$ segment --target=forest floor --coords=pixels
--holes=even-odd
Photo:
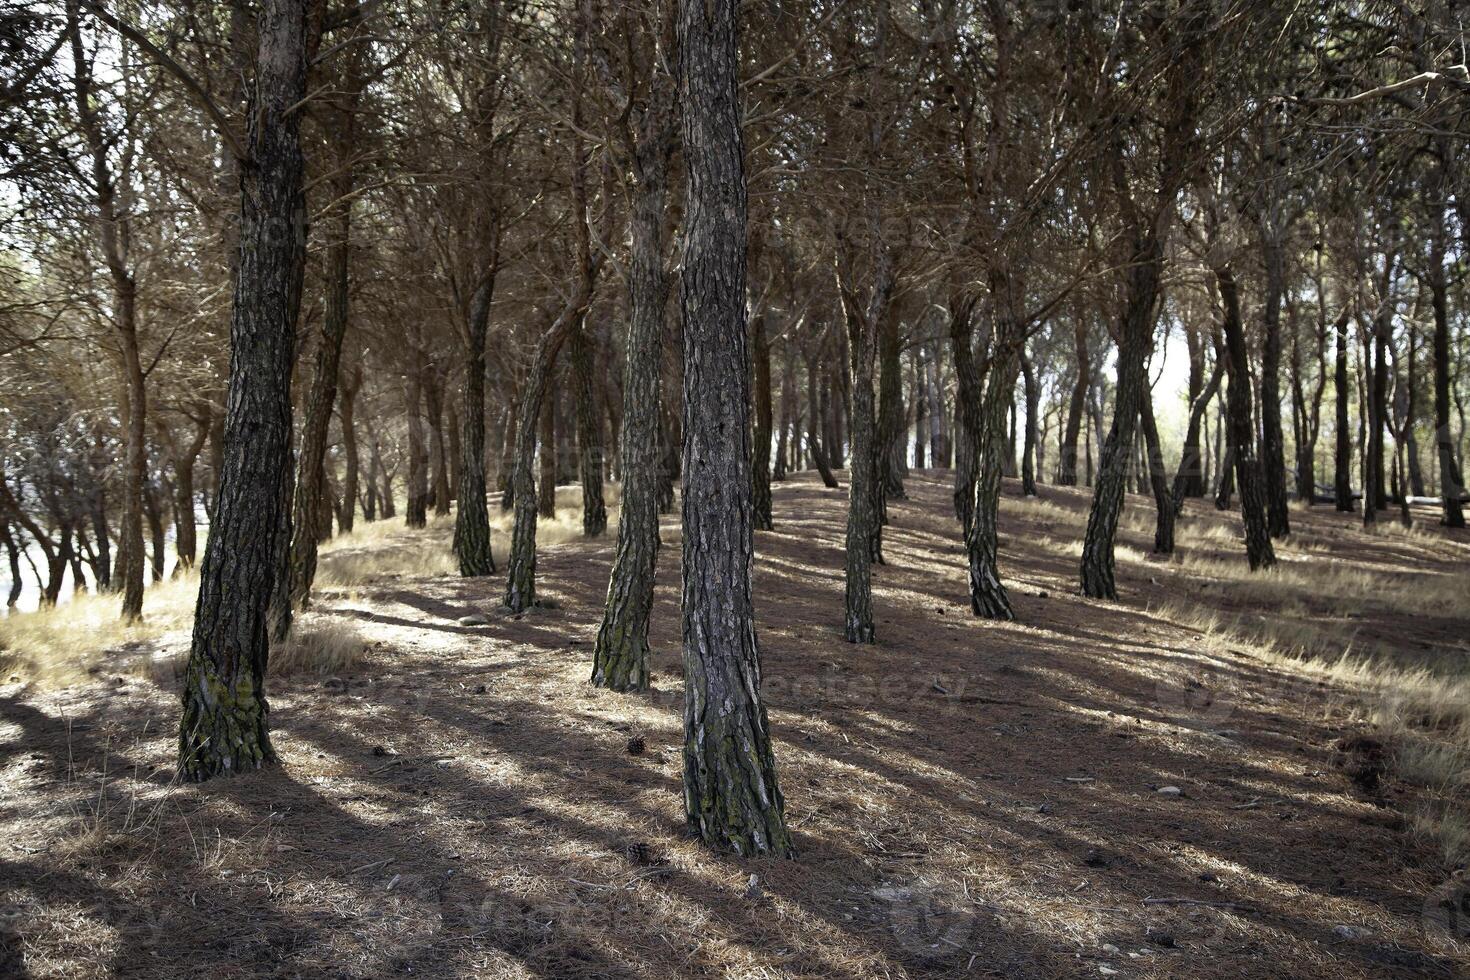
[[[171,671],[125,666],[134,643],[82,683],[42,684],[19,674],[0,690],[0,975],[46,977],[891,977],[1454,977],[1470,972],[1470,881],[1462,878],[1464,773],[1454,767],[1470,644],[1470,538],[1433,527],[1365,533],[1354,516],[1298,509],[1278,574],[1246,576],[1236,517],[1191,501],[1173,560],[1153,559],[1151,502],[1131,496],[1119,540],[1119,603],[1084,601],[1073,584],[1088,491],[1047,487],[1031,502],[1006,481],[1000,551],[1018,622],[982,622],[971,617],[947,472],[914,473],[885,533],[886,564],[874,573],[879,643],[859,648],[841,640],[845,497],[800,474],[775,487],[775,531],[756,534],[755,590],[766,695],[796,860],[719,858],[685,835],[680,794],[681,693],[678,522],[666,517],[653,628],[655,691],[626,697],[590,688],[586,679],[611,559],[612,537],[547,544],[537,564],[545,606],[518,617],[496,611],[502,579],[460,580],[436,564],[361,563],[350,584],[325,590],[315,620],[367,646],[361,659],[330,677],[301,671],[271,680],[276,768],[194,787],[172,781],[177,696]],[[423,556],[448,547],[449,523],[418,532],[371,530],[361,547]],[[1300,652],[1361,658],[1331,667],[1292,660]],[[351,537],[325,563],[354,561]]]

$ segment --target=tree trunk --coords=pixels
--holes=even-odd
[[[453,542],[461,576],[469,577],[487,576],[496,572],[491,543],[485,473],[485,351],[489,315],[499,261],[492,257],[471,299],[466,322],[461,430],[458,504]]]
[[[451,511],[451,497],[448,461],[444,428],[443,386],[437,367],[430,362],[425,377],[424,390],[429,428],[432,477],[430,500],[437,516],[447,516]]]
[[[1451,359],[1443,219],[1442,215],[1431,233],[1431,250],[1428,273],[1434,322],[1433,351],[1433,370],[1435,437],[1442,513],[1440,522],[1447,527],[1465,527],[1461,498],[1465,491],[1464,482],[1456,456],[1450,420]]]
[[[1334,493],[1336,510],[1340,512],[1353,512],[1354,506],[1351,486],[1352,438],[1349,415],[1348,329],[1349,317],[1346,310],[1336,323],[1334,388],[1335,404]]]
[[[1172,554],[1175,546],[1175,508],[1165,470],[1165,464],[1152,403],[1152,391],[1145,391],[1141,403],[1141,423],[1144,435],[1149,483],[1156,505],[1156,531],[1154,549],[1155,554]]]
[[[1092,383],[1087,323],[1085,318],[1079,314],[1074,323],[1074,344],[1076,367],[1076,380],[1071,395],[1061,443],[1059,447],[1058,472],[1058,484],[1064,486],[1076,486],[1078,482],[1078,441],[1085,411],[1087,396]]]
[[[537,516],[541,518],[554,519],[556,515],[557,453],[557,442],[556,411],[557,393],[553,392],[550,396],[543,399],[539,423],[539,448],[538,453],[539,471],[536,502]]]
[[[1216,396],[1226,367],[1225,358],[1218,352],[1210,375],[1192,399],[1179,468],[1175,477],[1171,498],[1173,510],[1176,517],[1182,513],[1185,498],[1189,496],[1202,496],[1205,483],[1203,469],[1203,456],[1200,444],[1200,430],[1209,404]],[[1191,488],[1198,488],[1198,492],[1190,493]]]
[[[1269,531],[1262,472],[1254,451],[1256,440],[1251,418],[1251,396],[1249,374],[1249,357],[1242,324],[1236,284],[1231,270],[1226,266],[1214,270],[1224,308],[1224,329],[1229,377],[1228,405],[1231,436],[1230,443],[1234,454],[1236,481],[1239,487],[1248,561],[1251,570],[1271,567],[1276,561]]]
[[[230,377],[219,493],[201,572],[190,656],[184,677],[179,762],[182,777],[190,782],[256,768],[275,758],[268,735],[265,684],[268,649],[267,612],[279,569],[276,545],[290,519],[283,492],[291,470],[291,370],[304,260],[305,224],[298,106],[305,93],[307,34],[305,0],[265,0],[258,18],[259,55],[245,142],[253,157],[240,171],[241,198],[239,263],[232,307]]]
[[[355,428],[355,413],[356,399],[362,383],[361,365],[355,365],[348,374],[342,387],[338,410],[339,424],[342,436],[343,453],[345,461],[342,497],[337,517],[341,533],[350,534],[353,530],[359,487],[360,458]]]
[[[1284,244],[1271,235],[1264,235],[1265,291],[1262,326],[1260,383],[1262,435],[1261,442],[1269,535],[1273,538],[1282,538],[1290,533],[1279,381],[1282,345],[1281,334],[1281,312],[1286,276]]]
[[[818,470],[825,486],[831,489],[837,489],[839,484],[829,465],[827,456],[823,449],[819,436],[822,416],[819,407],[819,388],[816,353],[808,352],[806,357],[808,400],[808,450],[813,463]]]
[[[1021,473],[1023,495],[1030,497],[1037,496],[1036,478],[1039,467],[1037,456],[1040,445],[1038,426],[1041,393],[1036,372],[1030,358],[1023,349],[1020,361],[1024,382],[1024,393],[1026,408],[1026,418]]]
[[[128,263],[130,216],[119,205],[106,139],[92,97],[92,64],[85,54],[80,27],[73,25],[70,36],[74,82],[73,91],[79,123],[91,160],[92,192],[98,220],[96,224],[99,242],[112,285],[112,321],[119,343],[124,394],[119,408],[124,435],[123,512],[119,530],[118,583],[123,592],[121,617],[129,622],[141,619],[144,585],[143,502],[147,473],[146,418],[146,387],[139,346],[136,305],[136,282]]]
[[[408,470],[406,478],[406,525],[411,528],[422,528],[426,526],[429,494],[428,453],[425,443],[423,421],[421,416],[423,357],[421,352],[415,350],[405,383],[405,400],[408,440]]]
[[[772,393],[771,368],[771,353],[765,314],[762,310],[755,315],[752,325],[754,364],[754,424],[752,456],[752,489],[755,530],[773,530],[771,487]]]
[[[1147,386],[1146,359],[1151,346],[1163,253],[1161,239],[1153,228],[1138,229],[1127,279],[1126,304],[1118,332],[1117,381],[1112,426],[1100,454],[1092,505],[1085,535],[1080,570],[1081,588],[1086,597],[1117,599],[1114,577],[1114,539],[1124,500],[1128,466],[1141,405]]]
[[[668,171],[674,128],[674,81],[665,71],[656,70],[651,80],[650,102],[629,138],[635,179],[630,224],[629,300],[630,315],[626,344],[621,450],[622,496],[618,538],[603,617],[594,646],[592,684],[618,691],[644,690],[648,683],[648,629],[659,545],[659,493],[661,448],[661,374],[664,361],[663,336],[669,286],[665,262]]]
[[[688,169],[684,261],[681,300],[684,323],[685,391],[683,585],[685,685],[684,801],[689,828],[710,845],[745,855],[792,853],[760,687],[760,668],[750,590],[752,547],[747,333],[745,326],[746,196],[737,86],[737,0],[681,0],[679,26],[684,151]]]
[[[570,336],[570,354],[573,384],[576,395],[578,463],[583,498],[583,534],[588,537],[600,536],[606,529],[607,513],[603,495],[603,460],[602,419],[597,409],[601,402],[593,365],[595,341],[589,336],[584,318]]]
[[[281,572],[289,577],[288,606],[274,611],[278,640],[283,640],[290,627],[292,610],[307,608],[317,566],[318,514],[325,491],[325,460],[331,418],[337,393],[342,346],[348,322],[352,176],[349,164],[344,173],[332,182],[332,193],[338,204],[331,219],[325,262],[326,293],[322,321],[302,428],[295,483],[291,539],[287,567]],[[349,155],[353,152],[349,143],[339,152]]]

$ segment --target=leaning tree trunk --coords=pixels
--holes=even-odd
[[[1173,554],[1175,542],[1175,508],[1166,474],[1162,449],[1152,403],[1152,392],[1145,392],[1141,404],[1141,422],[1145,440],[1149,485],[1156,504],[1156,529],[1154,552],[1158,554]]]
[[[1231,447],[1234,455],[1236,480],[1239,489],[1249,567],[1254,570],[1271,567],[1276,561],[1269,531],[1261,466],[1255,454],[1255,440],[1251,414],[1251,387],[1249,375],[1249,357],[1242,324],[1236,282],[1228,265],[1214,270],[1224,308],[1224,328],[1229,376],[1228,405]]]
[[[1143,231],[1133,250],[1133,265],[1128,274],[1127,300],[1119,332],[1115,402],[1112,426],[1100,453],[1092,503],[1085,535],[1080,570],[1082,593],[1093,598],[1117,599],[1114,575],[1114,540],[1123,504],[1129,465],[1142,399],[1146,397],[1148,381],[1145,363],[1152,338],[1163,251],[1159,236],[1151,228]]]
[[[664,357],[663,335],[669,285],[665,264],[665,217],[672,132],[674,85],[667,73],[657,70],[652,80],[650,105],[644,110],[632,146],[636,182],[632,204],[629,279],[630,316],[626,344],[621,450],[622,500],[617,544],[602,621],[594,646],[592,684],[620,691],[645,689],[648,682],[648,632],[659,543],[659,490],[661,451],[661,374]]]
[[[829,465],[827,454],[823,450],[819,434],[821,426],[821,414],[819,410],[819,389],[816,354],[809,352],[806,357],[808,398],[808,450],[814,465],[818,470],[825,486],[831,489],[837,489],[839,484]]]
[[[1087,394],[1091,384],[1087,322],[1079,315],[1074,324],[1074,345],[1077,376],[1071,395],[1058,460],[1058,485],[1075,487],[1078,483],[1078,441],[1085,411]]]
[[[773,530],[771,488],[772,392],[771,367],[771,353],[766,321],[766,315],[763,311],[756,314],[752,323],[754,364],[754,425],[752,467],[754,521],[756,530]]]
[[[583,534],[589,537],[599,536],[606,530],[607,513],[603,492],[603,459],[602,420],[596,408],[602,402],[597,391],[598,383],[593,364],[594,342],[587,332],[586,323],[582,322],[571,332],[570,349],[571,371],[576,397],[577,431],[579,470],[583,494]]]
[[[295,482],[291,538],[287,566],[283,571],[289,582],[286,607],[274,610],[276,639],[283,640],[290,629],[292,610],[307,607],[317,565],[318,529],[317,516],[325,490],[325,459],[331,418],[337,393],[342,345],[348,323],[350,234],[352,181],[350,169],[331,186],[338,205],[331,227],[326,260],[326,292],[322,324],[306,406]]]
[[[268,650],[267,612],[278,571],[275,550],[279,528],[289,522],[283,492],[291,467],[291,370],[304,260],[305,222],[298,106],[305,94],[307,32],[305,0],[266,0],[259,12],[257,74],[244,144],[253,150],[249,166],[241,167],[240,251],[232,308],[230,373],[219,496],[202,566],[190,656],[184,677],[179,749],[180,774],[190,782],[256,768],[275,758],[268,735],[265,678]]]
[[[685,686],[684,800],[689,828],[711,845],[741,854],[791,854],[764,706],[760,696],[760,666],[751,600],[752,524],[749,465],[748,349],[745,326],[746,196],[737,86],[737,0],[680,0],[679,39],[684,150],[688,171],[683,279],[685,389],[683,586]]]
[[[1225,358],[1217,352],[1216,360],[1209,377],[1191,403],[1180,463],[1174,481],[1171,496],[1172,507],[1176,517],[1182,513],[1186,497],[1203,495],[1204,480],[1203,457],[1200,442],[1200,431],[1209,404],[1216,397],[1226,366]]]

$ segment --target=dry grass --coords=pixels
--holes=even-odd
[[[55,607],[0,616],[0,681],[14,678],[53,687],[82,682],[102,671],[113,673],[139,670],[161,680],[177,675],[187,647],[198,589],[197,571],[150,585],[145,592],[143,621],[127,625],[118,616],[121,598],[114,594],[81,594]],[[351,599],[364,587],[386,581],[423,582],[459,574],[452,548],[453,517],[437,516],[422,530],[407,529],[401,518],[356,524],[351,533],[336,536],[320,545],[316,588],[339,599]],[[359,662],[365,643],[348,625],[307,615],[299,619],[292,639],[272,653],[272,671],[330,673],[349,669]],[[557,517],[538,522],[538,544],[546,547],[582,538],[580,487],[564,486],[557,489]],[[498,508],[498,498],[491,498],[492,551],[499,567],[506,563],[513,513]],[[616,534],[620,485],[608,483],[604,490],[609,512],[609,534]]]

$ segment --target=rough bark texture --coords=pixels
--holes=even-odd
[[[1149,486],[1156,504],[1156,531],[1154,552],[1158,554],[1172,554],[1174,549],[1175,508],[1166,474],[1161,444],[1153,409],[1151,392],[1146,391],[1141,402],[1141,422],[1145,440]]]
[[[1264,477],[1254,450],[1255,441],[1251,415],[1251,399],[1248,350],[1241,318],[1237,288],[1232,272],[1227,266],[1214,270],[1224,308],[1224,330],[1229,378],[1228,403],[1230,439],[1234,457],[1236,482],[1239,488],[1248,562],[1252,570],[1275,565],[1275,559],[1266,512]]]
[[[1282,347],[1281,330],[1281,311],[1286,277],[1284,244],[1268,235],[1264,239],[1265,285],[1261,345],[1260,388],[1261,398],[1261,442],[1269,534],[1273,539],[1289,535],[1289,513],[1279,379]]]
[[[645,689],[648,681],[648,631],[659,542],[661,375],[664,358],[663,335],[669,285],[665,264],[666,236],[664,214],[667,200],[669,159],[672,148],[674,83],[667,73],[658,70],[651,81],[651,101],[628,136],[634,173],[629,280],[630,319],[627,333],[621,447],[622,501],[617,544],[603,618],[594,647],[592,683],[620,691]]]
[[[681,0],[679,26],[682,101],[688,180],[681,303],[684,325],[685,386],[683,587],[685,691],[684,800],[689,828],[712,846],[742,855],[791,853],[764,706],[760,697],[760,667],[751,601],[752,523],[749,468],[748,350],[745,325],[746,195],[737,88],[737,0]]]
[[[1123,502],[1129,466],[1141,403],[1147,388],[1146,358],[1151,345],[1163,252],[1159,236],[1153,228],[1140,229],[1132,251],[1132,267],[1128,273],[1125,309],[1119,327],[1116,394],[1112,425],[1100,454],[1093,499],[1085,535],[1080,570],[1082,594],[1095,598],[1117,599],[1114,571],[1114,540]]]
[[[463,389],[463,406],[460,442],[459,492],[453,543],[461,576],[472,577],[494,574],[496,570],[492,552],[485,478],[485,348],[490,306],[493,298],[496,262],[492,259],[471,300],[466,322]]]
[[[259,11],[259,54],[246,143],[252,150],[251,166],[241,167],[240,249],[231,323],[231,360],[219,496],[202,566],[191,651],[183,682],[179,748],[180,775],[191,781],[253,769],[272,760],[264,686],[268,655],[267,612],[278,569],[275,552],[277,531],[286,521],[283,492],[290,469],[291,408],[290,382],[304,258],[305,220],[298,113],[290,111],[306,94],[306,5],[304,0],[266,0]]]
[[[1090,374],[1091,368],[1086,318],[1078,316],[1074,324],[1074,342],[1076,369],[1076,380],[1072,390],[1058,459],[1058,485],[1075,487],[1078,483],[1078,442],[1086,405],[1086,398],[1092,382]]]
[[[595,341],[589,334],[585,322],[581,322],[570,336],[570,356],[576,401],[578,458],[583,500],[583,534],[589,537],[600,536],[606,530],[607,513],[603,492],[603,460],[602,420],[596,407],[600,404],[597,379],[593,364]]]

